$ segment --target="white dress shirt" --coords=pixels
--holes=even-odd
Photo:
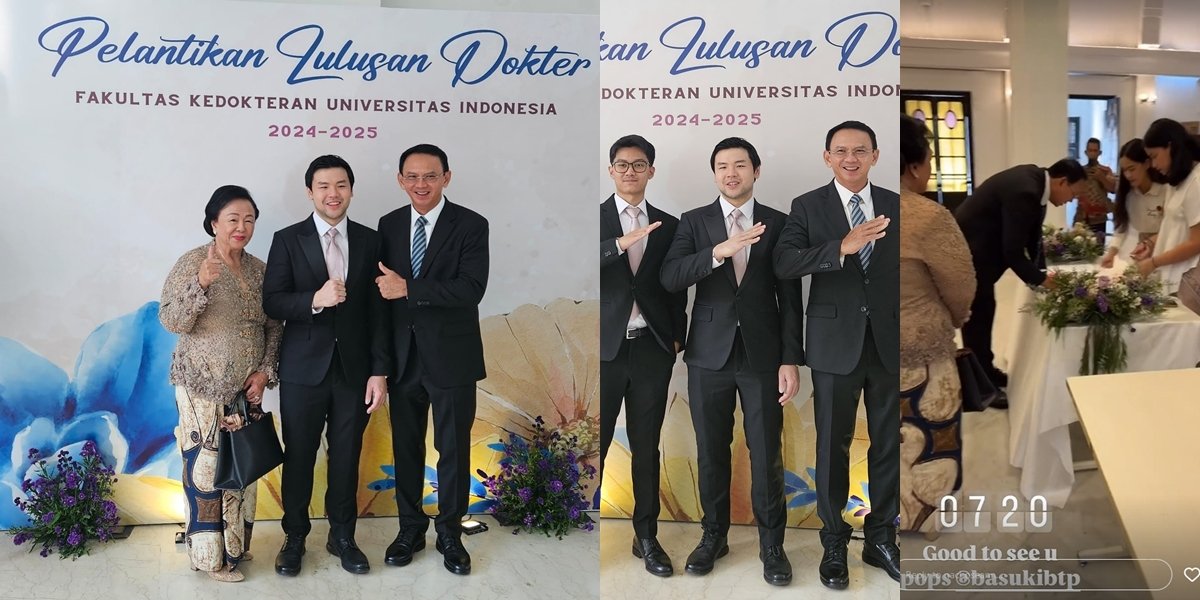
[[[636,229],[648,226],[648,204],[644,198],[637,205],[632,205],[618,195],[614,195],[615,203],[620,219],[623,234],[627,234]],[[628,321],[627,330],[640,329],[649,326],[640,310],[638,316]],[[636,223],[626,211],[631,205],[640,211]],[[648,236],[637,242],[643,244],[648,244]],[[626,252],[617,245],[619,255]]]
[[[417,219],[422,216],[426,218],[425,231],[425,236],[427,248],[437,221],[444,207],[446,201],[443,195],[435,206],[425,215],[421,215],[414,207],[411,211],[410,228],[410,260],[411,258],[411,248],[412,232],[415,231]],[[424,271],[424,265],[422,265],[422,271]]]
[[[723,224],[728,232],[729,227],[728,223],[732,212],[735,208],[741,211],[742,216],[739,222],[743,232],[749,229],[755,224],[754,217],[755,200],[752,198],[740,207],[736,207],[727,199],[722,195],[719,200],[722,211]],[[712,264],[714,269],[718,268],[724,263],[724,259],[719,260],[714,257]],[[748,258],[753,246],[748,246],[745,250]]]
[[[327,245],[328,243],[325,236],[330,229],[336,229],[339,234],[336,241],[343,257],[343,272],[339,274],[342,281],[345,282],[348,273],[349,259],[348,228],[348,220],[345,216],[335,225],[331,226],[322,218],[314,212],[312,216],[314,221],[321,245],[323,256],[328,250]],[[312,308],[312,314],[319,314],[324,308]]]
[[[840,198],[848,224],[852,230],[854,226],[853,222],[851,200],[856,193],[861,199],[860,208],[861,209],[867,222],[876,217],[871,194],[871,186],[869,182],[858,192],[852,192],[835,179],[834,184]],[[843,267],[845,255],[839,258],[839,262]]]

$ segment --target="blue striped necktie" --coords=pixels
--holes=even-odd
[[[412,270],[412,277],[415,278],[419,276],[421,271],[423,259],[427,245],[425,226],[427,222],[425,216],[421,216],[416,220],[413,232],[413,237],[411,254]]]
[[[854,194],[851,199],[851,212],[852,226],[856,227],[865,223],[866,221],[865,215],[861,209],[862,199],[858,194]],[[873,247],[873,241],[863,246],[858,253],[864,271],[868,268]]]

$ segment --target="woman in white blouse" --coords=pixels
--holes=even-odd
[[[1120,172],[1113,215],[1115,233],[1109,237],[1107,250],[1101,261],[1101,267],[1112,268],[1116,256],[1130,256],[1136,246],[1158,232],[1161,223],[1166,191],[1163,176],[1151,167],[1151,161],[1141,138],[1135,138],[1125,143],[1120,149],[1119,158]]]
[[[1168,119],[1158,119],[1151,124],[1143,138],[1152,166],[1166,177],[1168,187],[1163,206],[1163,216],[1158,235],[1137,248],[1132,256],[1142,274],[1159,273],[1167,293],[1176,293],[1183,273],[1195,266],[1200,258],[1200,169],[1195,168],[1200,152],[1200,147],[1179,122]]]

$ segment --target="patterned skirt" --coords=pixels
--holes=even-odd
[[[256,503],[256,485],[239,491],[213,489],[219,439],[219,423],[224,414],[224,403],[187,391],[183,386],[177,386],[175,390],[180,423],[175,431],[183,462],[182,484],[186,499],[187,526],[186,537],[188,552],[194,568],[203,571],[216,571],[226,567],[235,568],[249,547]]]
[[[901,369],[901,442],[900,447],[901,531],[926,531],[935,529],[936,519],[929,519],[939,508],[942,498],[960,489],[962,479],[961,387],[955,362],[952,357],[922,367]]]

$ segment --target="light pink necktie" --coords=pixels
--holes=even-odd
[[[642,238],[625,250],[626,251],[631,271],[636,275],[644,254],[647,238]],[[631,222],[630,232],[641,227],[639,218],[641,211],[638,207],[628,206],[625,211],[629,217]],[[635,301],[631,310],[630,321],[636,319],[640,313],[640,309]]]
[[[345,270],[344,266],[345,262],[344,255],[337,241],[340,232],[335,228],[331,228],[326,232],[327,244],[325,254],[325,258],[329,279],[344,280],[345,276],[344,274]]]
[[[741,283],[746,270],[747,262],[748,247],[739,250],[732,258],[735,274],[735,278],[738,285]],[[735,208],[730,214],[729,235],[730,238],[743,232],[740,220],[742,217],[740,210]]]

